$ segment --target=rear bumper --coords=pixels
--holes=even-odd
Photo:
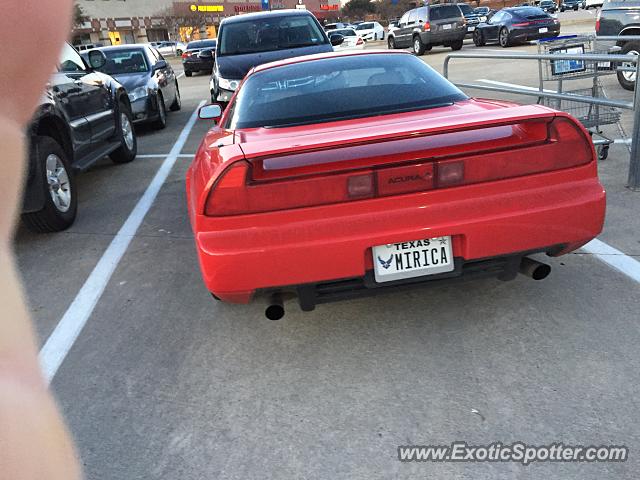
[[[423,43],[431,45],[446,45],[464,40],[468,32],[466,25],[449,31],[427,32],[420,35]]]
[[[239,303],[249,302],[257,290],[327,282],[364,277],[373,268],[371,246],[450,235],[453,241],[453,255],[462,262],[513,255],[519,252],[542,251],[561,245],[553,254],[568,253],[597,236],[602,229],[605,211],[605,193],[595,174],[595,163],[582,167],[496,182],[328,206],[244,216],[211,218],[196,213],[189,197],[190,212],[201,269],[206,288],[222,300]],[[190,189],[190,171],[187,178],[188,197]]]
[[[211,72],[213,68],[213,61],[183,61],[183,67],[184,71],[189,72],[193,72],[206,71]]]
[[[509,36],[510,40],[517,42],[522,42],[547,38],[557,37],[560,33],[560,25],[554,25],[545,27],[527,28],[517,29],[513,30]],[[547,28],[549,31],[542,33],[539,32],[539,28]]]

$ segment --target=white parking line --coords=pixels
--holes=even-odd
[[[601,261],[612,267],[640,284],[640,262],[632,258],[624,253],[597,239],[595,239],[580,248],[585,252],[591,254]]]
[[[88,320],[114,272],[177,160],[182,149],[197,119],[197,111],[206,101],[202,101],[193,113],[177,139],[170,152],[160,167],[144,193],[100,259],[60,321],[53,331],[42,348],[39,355],[40,364],[47,383],[50,383]]]
[[[165,158],[170,154],[139,154],[135,157],[138,158]],[[178,157],[176,158],[192,158],[196,155],[194,154],[180,154],[176,156]]]
[[[181,72],[181,73],[177,75],[176,79],[178,79],[182,77],[183,75],[184,77],[184,71]]]

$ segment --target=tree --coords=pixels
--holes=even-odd
[[[376,12],[376,5],[370,0],[351,0],[343,6],[343,14],[353,19],[358,18],[364,18],[367,14],[371,14]]]
[[[395,3],[392,2],[392,0],[380,0],[377,2],[377,12],[379,15],[381,20],[387,20],[399,17],[404,13],[410,9],[415,8],[416,4],[416,0],[399,0]]]

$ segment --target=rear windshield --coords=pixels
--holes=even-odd
[[[549,16],[543,11],[539,8],[535,7],[526,7],[524,8],[520,8],[513,10],[513,13],[521,17],[528,18],[526,19],[545,18]]]
[[[345,36],[356,36],[356,34],[354,30],[352,29],[341,29],[331,33],[336,33]]]
[[[265,70],[249,77],[238,94],[230,123],[229,128],[280,127],[317,123],[425,109],[448,105],[467,98],[461,91],[426,64],[414,56],[398,54],[371,54],[306,61]]]
[[[438,20],[450,18],[458,18],[462,16],[460,9],[455,5],[445,5],[441,6],[432,6],[430,9],[430,20]]]
[[[314,46],[328,43],[326,37],[318,25],[310,15],[297,15],[293,16],[275,16],[224,24],[220,30],[218,56],[246,54],[292,48]]]
[[[374,24],[372,23],[362,23],[356,26],[356,30],[363,30],[372,29],[374,28]]]
[[[189,42],[186,47],[188,50],[195,49],[211,48],[215,48],[217,44],[217,40],[200,40],[202,41],[197,41]]]

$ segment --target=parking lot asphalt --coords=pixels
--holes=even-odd
[[[635,478],[638,470],[640,371],[639,287],[634,281],[584,252],[548,260],[553,268],[549,278],[539,283],[522,277],[506,284],[493,279],[319,306],[314,312],[302,313],[292,302],[284,319],[274,323],[263,318],[264,304],[232,305],[215,302],[202,286],[185,205],[184,178],[190,159],[209,124],[201,120],[190,130],[175,164],[105,287],[89,317],[51,384],[77,443],[87,479],[251,479],[258,478],[353,479],[423,478],[514,479],[575,479]],[[78,178],[80,196],[78,220],[67,232],[36,236],[20,228],[15,239],[17,258],[41,345],[50,337],[181,135],[198,103],[208,98],[206,74],[180,79],[183,111],[169,114],[166,130],[139,129],[139,158],[131,164],[115,166],[107,159]],[[528,466],[506,463],[401,463],[396,459],[399,444],[447,444],[456,440],[477,444],[524,442],[535,444],[625,444],[632,450],[626,463],[547,463]],[[607,226],[601,238],[630,256],[640,257],[638,208],[640,196],[623,188],[629,154],[625,145],[615,145],[599,169],[609,195]],[[485,79],[537,86],[537,70],[509,62],[484,63],[476,60],[461,60],[452,66],[452,79]],[[447,50],[436,48],[422,59],[440,69]],[[608,77],[604,87],[615,96],[631,98]],[[533,46],[512,48],[531,52]]]

